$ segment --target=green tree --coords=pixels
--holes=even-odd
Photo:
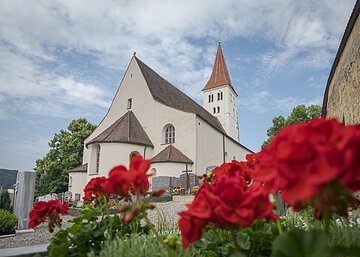
[[[7,190],[6,189],[2,189],[1,191],[0,189],[0,209],[6,210],[11,212],[12,211],[11,206],[11,201],[10,196]]]
[[[35,169],[36,173],[35,194],[37,196],[53,193],[57,193],[67,191],[68,187],[68,172],[69,170],[82,164],[83,146],[84,141],[94,130],[96,126],[90,123],[84,118],[80,118],[71,122],[68,127],[68,131],[64,130],[60,130],[60,132],[54,135],[53,139],[49,143],[50,149],[43,159],[37,159]]]
[[[273,125],[267,130],[267,135],[268,137],[266,141],[264,141],[263,146],[267,146],[272,139],[277,135],[284,126],[304,122],[320,117],[321,113],[321,107],[318,105],[311,105],[307,107],[304,105],[299,105],[295,107],[294,107],[290,115],[285,119],[282,115],[274,117],[272,121]]]

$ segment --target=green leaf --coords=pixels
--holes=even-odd
[[[328,244],[328,240],[326,234],[322,231],[301,231],[293,230],[284,233],[277,237],[273,244],[272,251],[272,257],[331,257],[330,248]]]
[[[251,245],[250,238],[248,234],[242,232],[238,232],[240,233],[237,233],[237,241],[240,247],[245,250],[249,250]]]

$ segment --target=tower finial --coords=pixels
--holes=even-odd
[[[134,51],[133,54],[134,58],[136,55],[136,51]]]
[[[218,46],[221,47],[221,41],[218,41]]]

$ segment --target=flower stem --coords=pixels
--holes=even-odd
[[[282,226],[280,220],[281,219],[277,219],[276,221],[278,230],[280,235],[282,234]]]
[[[234,242],[235,249],[240,253],[241,251],[241,249],[237,241],[236,230],[232,229],[234,230],[231,230],[232,238]]]
[[[329,236],[329,232],[330,222],[331,215],[329,211],[326,211],[325,210],[323,219],[324,223],[324,228],[327,235]]]
[[[307,230],[310,230],[309,214],[308,208],[306,206],[304,213],[305,211],[304,215],[305,213],[305,219]]]
[[[345,238],[347,247],[350,247],[350,241],[351,243],[350,236],[351,238],[350,233],[350,225],[349,220],[346,216],[345,218],[343,218],[345,222],[345,227],[344,225],[345,231]]]
[[[159,242],[161,243],[166,250],[168,254],[168,256],[175,257],[176,257],[171,249],[166,245],[156,229],[155,228],[155,227],[149,219],[146,212],[145,213],[144,218],[146,222],[149,226]]]

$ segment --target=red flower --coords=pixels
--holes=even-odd
[[[58,200],[51,200],[47,202],[42,201],[38,202],[35,203],[33,209],[29,214],[30,219],[29,224],[28,223],[29,228],[33,228],[46,221],[47,218],[49,218],[49,231],[52,232],[55,225],[61,226],[61,221],[60,214],[69,214],[69,209],[67,204],[65,203],[61,204]]]
[[[145,194],[149,189],[149,184],[148,177],[152,175],[147,173],[150,167],[150,160],[144,160],[140,155],[134,155],[131,159],[130,167],[128,171],[125,166],[116,166],[110,171],[109,176],[104,185],[104,190],[109,194],[117,194],[123,196],[127,195],[131,191],[134,195],[141,194]]]
[[[276,219],[279,217],[273,213],[273,206],[269,200],[267,191],[258,183],[252,183],[244,180],[244,168],[245,162],[241,163],[234,161],[230,163],[226,163],[215,169],[214,179],[211,184],[205,180],[203,184],[192,203],[186,206],[189,209],[180,213],[179,227],[182,235],[184,248],[193,242],[201,238],[203,227],[210,223],[223,228],[246,227],[251,225],[255,219]]]
[[[307,206],[300,202],[305,202],[319,195],[325,186],[335,181],[339,181],[354,191],[360,189],[360,126],[345,126],[339,123],[334,119],[327,120],[323,119],[316,119],[309,122],[285,127],[280,132],[271,142],[271,143],[255,156],[259,161],[259,167],[254,171],[253,176],[254,180],[262,182],[268,190],[275,192],[280,191],[284,201],[291,205],[302,206]]]
[[[92,178],[88,183],[84,189],[84,192],[85,196],[83,197],[84,201],[91,201],[98,198],[99,196],[104,195],[106,196],[107,194],[104,190],[104,186],[106,179],[105,177],[95,177],[97,178]]]
[[[147,174],[148,169],[149,171],[150,165],[150,160],[146,160],[141,157],[143,156],[137,155],[136,155],[131,158],[130,169],[129,168],[130,177],[131,191],[134,195],[141,194],[145,194],[149,189],[150,184],[149,183],[149,177],[153,175],[154,174]]]

